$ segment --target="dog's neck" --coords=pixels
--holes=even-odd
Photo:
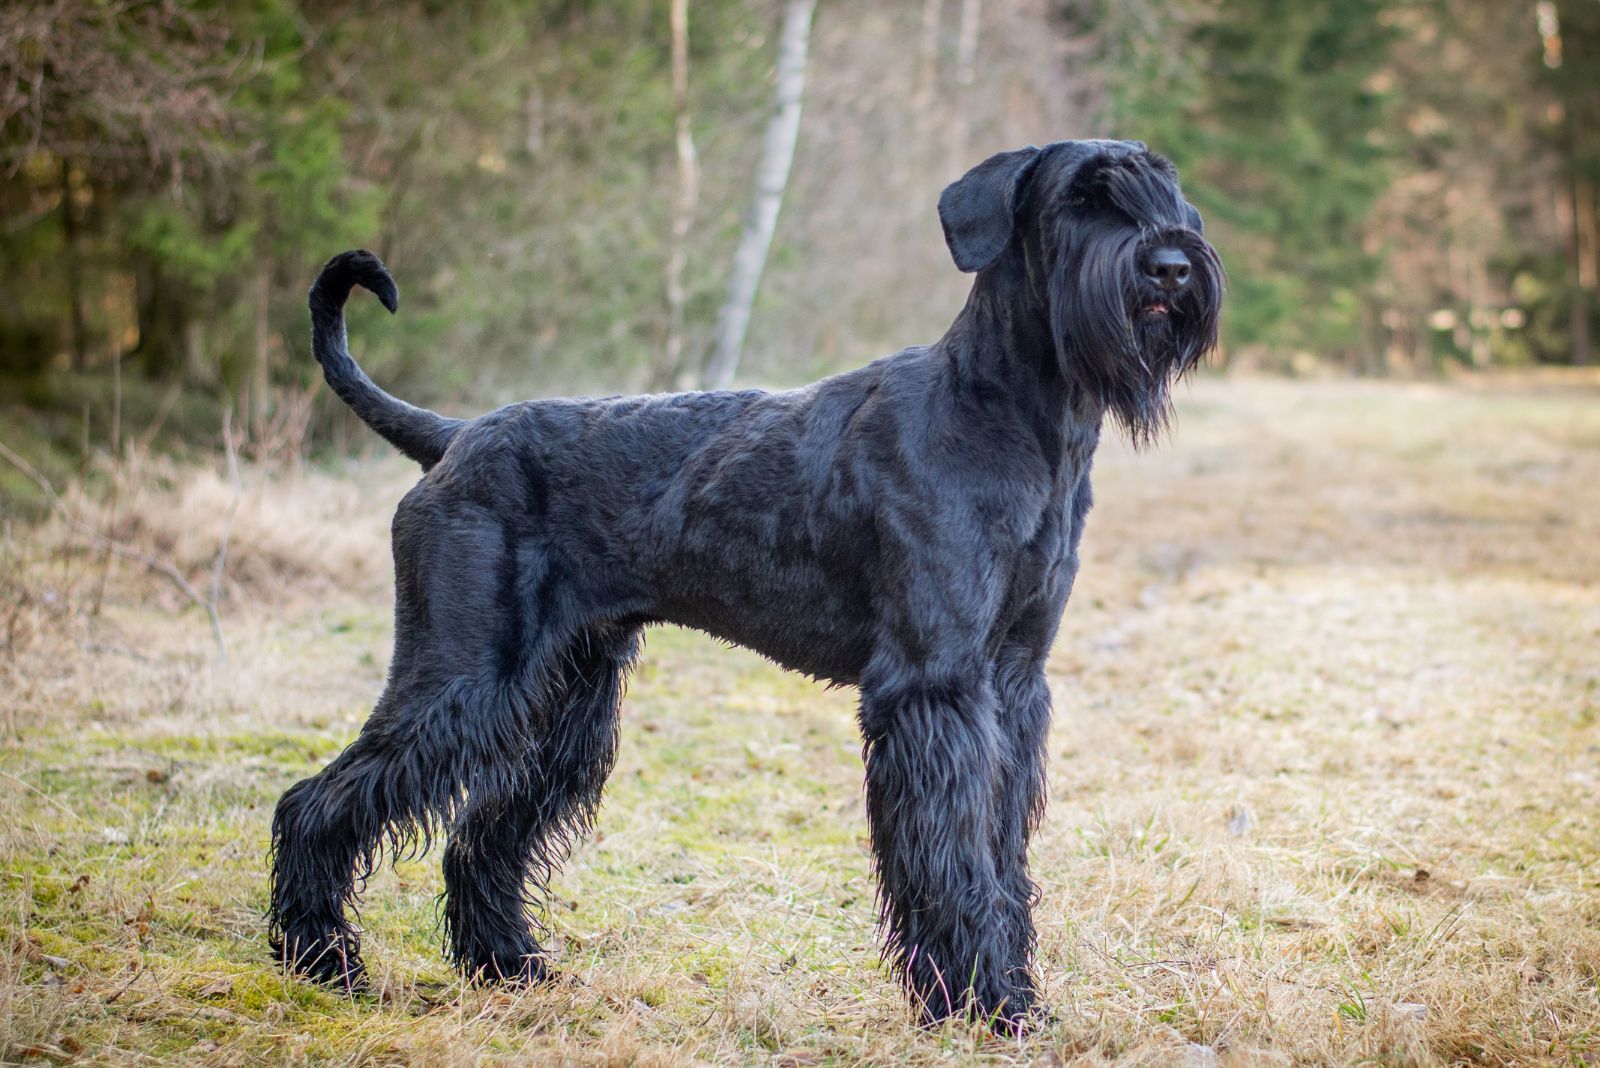
[[[1029,270],[1027,251],[1014,241],[998,262],[977,274],[966,304],[934,349],[947,361],[956,387],[990,395],[1001,394],[1028,413],[1029,420],[1044,436],[1057,437],[1068,422],[1098,428],[1105,412],[1096,398],[1087,395],[1063,374],[1050,326],[1046,290],[1036,271]]]

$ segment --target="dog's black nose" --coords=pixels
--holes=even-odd
[[[1145,269],[1147,276],[1162,289],[1168,291],[1175,291],[1183,287],[1189,279],[1191,271],[1191,262],[1183,252],[1175,248],[1163,247],[1155,250],[1148,256]]]

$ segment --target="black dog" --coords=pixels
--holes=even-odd
[[[426,470],[393,519],[397,635],[387,688],[359,737],[330,765],[283,795],[273,821],[272,943],[287,966],[349,988],[362,980],[357,931],[344,914],[385,842],[397,854],[446,826],[444,919],[449,952],[470,976],[492,980],[538,981],[547,967],[529,915],[573,838],[589,829],[616,753],[618,702],[644,626],[665,620],[701,629],[820,679],[859,686],[870,824],[887,957],[928,1020],[962,1014],[1018,1025],[1036,1002],[1027,843],[1045,802],[1044,747],[1050,711],[1044,665],[1073,581],[1090,494],[1089,467],[1106,414],[1143,441],[1165,423],[1171,383],[1215,346],[1223,271],[1169,163],[1135,142],[1078,141],[995,155],[943,191],[938,210],[957,267],[978,275],[967,305],[942,339],[792,392],[709,393],[518,403],[467,422],[411,407],[376,388],[348,355],[341,306],[357,283],[395,310],[396,285],[371,253],[349,252],[330,261],[310,290],[314,351],[334,391],[368,424]]]

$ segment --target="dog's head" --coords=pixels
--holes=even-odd
[[[948,246],[961,271],[988,273],[997,282],[1036,302],[1047,321],[1063,376],[1120,420],[1136,440],[1146,440],[1163,426],[1170,412],[1170,384],[1215,348],[1224,276],[1220,258],[1204,239],[1200,214],[1183,198],[1174,166],[1136,141],[1068,141],[993,155],[945,189],[938,206]]]

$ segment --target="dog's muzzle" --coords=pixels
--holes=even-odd
[[[1147,289],[1151,294],[1141,306],[1139,312],[1140,318],[1156,318],[1168,316],[1171,311],[1170,300],[1174,298],[1188,285],[1192,272],[1192,262],[1182,250],[1171,246],[1162,246],[1145,255],[1141,270]]]

